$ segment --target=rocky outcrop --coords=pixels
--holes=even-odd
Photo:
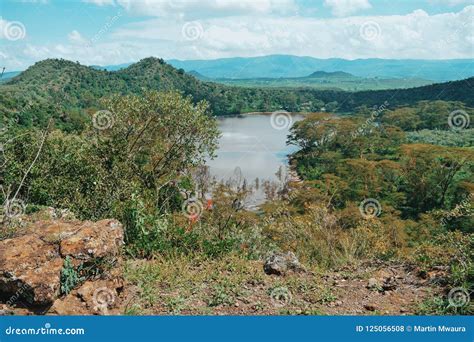
[[[119,303],[119,296],[123,289],[123,282],[120,276],[113,279],[91,281],[87,281],[77,289],[73,291],[68,295],[55,301],[51,308],[48,310],[48,314],[65,315],[101,315],[120,314]]]
[[[265,260],[264,267],[264,272],[269,275],[273,274],[276,275],[285,275],[289,271],[300,272],[305,270],[298,260],[295,254],[292,252],[282,253],[278,252],[272,254]]]
[[[113,259],[118,256],[123,242],[123,228],[119,221],[109,219],[96,222],[87,221],[83,222],[75,220],[54,219],[32,222],[28,223],[23,235],[0,241],[0,294],[8,306],[19,300],[35,306],[41,305],[45,306],[50,305],[60,296],[61,274],[66,256],[70,259],[74,266],[85,265],[107,258]]]

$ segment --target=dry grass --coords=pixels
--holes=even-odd
[[[124,310],[127,314],[170,315],[182,314],[207,315],[240,315],[321,314],[375,314],[365,308],[365,304],[374,304],[380,314],[400,314],[400,309],[409,310],[429,295],[430,285],[423,279],[419,278],[408,268],[381,263],[375,267],[363,265],[347,266],[337,270],[308,269],[303,273],[291,273],[284,276],[268,276],[263,271],[261,261],[250,260],[234,255],[228,255],[220,259],[206,259],[198,256],[193,258],[184,256],[143,261],[131,260],[126,263],[125,270],[128,292],[126,296],[128,304]],[[389,293],[384,293],[367,288],[367,279],[374,277],[381,279],[396,273],[399,284],[396,290]],[[434,289],[434,293],[439,293],[439,289]]]

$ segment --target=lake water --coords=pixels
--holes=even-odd
[[[258,114],[250,114],[233,117],[218,118],[220,131],[222,135],[220,139],[216,158],[207,162],[210,169],[210,174],[218,180],[227,180],[239,173],[246,179],[248,184],[252,184],[258,177],[260,181],[279,181],[275,174],[281,166],[286,167],[288,163],[288,154],[296,151],[298,147],[286,145],[287,136],[292,123],[302,119],[303,115],[280,113],[276,115]],[[261,192],[253,199],[259,202],[263,201]]]

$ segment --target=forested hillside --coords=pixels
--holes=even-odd
[[[18,118],[23,126],[45,126],[50,117],[55,118],[59,126],[66,130],[81,130],[88,119],[87,111],[93,112],[102,108],[101,102],[104,97],[109,97],[113,94],[142,94],[144,89],[163,90],[177,90],[186,95],[191,95],[194,101],[207,100],[214,115],[224,115],[258,111],[272,111],[280,109],[291,111],[316,111],[324,109],[329,111],[350,112],[361,105],[372,106],[379,105],[387,101],[391,106],[410,105],[422,100],[436,100],[461,101],[470,106],[474,105],[473,93],[474,78],[458,81],[431,85],[412,89],[354,92],[306,89],[270,89],[234,87],[201,81],[179,69],[175,69],[161,59],[148,58],[119,71],[105,71],[64,60],[50,59],[39,62],[11,80],[0,86],[0,113],[3,118]]]

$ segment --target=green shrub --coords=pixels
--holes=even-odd
[[[61,293],[66,295],[70,293],[83,279],[83,278],[79,276],[79,272],[76,269],[72,263],[71,259],[68,255],[64,261],[63,269],[61,270],[61,274],[60,278],[61,284],[60,289]]]

